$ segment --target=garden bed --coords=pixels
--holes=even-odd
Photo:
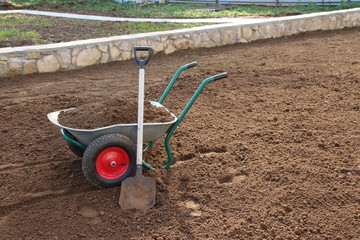
[[[360,150],[359,140],[360,98],[360,52],[356,51],[360,38],[360,29],[356,27],[335,31],[319,31],[280,38],[213,48],[181,51],[168,55],[156,54],[146,67],[146,99],[158,99],[178,67],[197,60],[200,65],[183,73],[164,103],[172,113],[178,114],[203,79],[227,70],[229,77],[208,85],[175,133],[171,141],[175,163],[168,171],[162,170],[148,171],[143,174],[155,176],[157,183],[156,207],[145,211],[125,211],[118,208],[119,188],[98,190],[86,182],[81,170],[81,160],[69,151],[57,128],[47,120],[46,113],[112,98],[137,96],[138,66],[134,60],[104,64],[68,72],[36,74],[1,79],[0,117],[0,150],[0,228],[3,239],[252,239],[358,239],[360,235],[358,225],[360,218],[359,212]],[[167,159],[162,141],[158,141],[151,150],[144,153],[144,160],[159,168]]]
[[[118,36],[139,33],[151,32],[187,28],[205,25],[207,24],[191,23],[156,23],[144,22],[140,23],[136,22],[124,22],[102,21],[87,20],[53,17],[49,17],[19,14],[0,14],[0,48],[7,47],[11,47],[57,43],[105,37]]]

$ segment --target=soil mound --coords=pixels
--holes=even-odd
[[[118,98],[104,101],[86,104],[76,108],[74,110],[60,113],[59,118],[59,122],[64,126],[81,129],[92,129],[118,124],[122,124],[137,123],[138,110],[137,99],[130,99]],[[166,109],[161,107],[154,106],[148,101],[144,101],[144,123],[170,122],[174,119]]]

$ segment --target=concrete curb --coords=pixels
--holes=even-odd
[[[341,29],[345,27],[351,27],[360,26],[360,8],[353,9],[310,14],[287,17],[283,17],[275,19],[261,19],[261,21],[249,23],[229,23],[178,30],[140,34],[85,40],[63,43],[0,49],[0,77],[13,76],[19,74],[25,74],[47,72],[76,69],[92,65],[114,61],[127,60],[133,57],[132,50],[134,46],[151,46],[155,53],[162,52],[167,54],[184,49],[221,46],[231,44],[252,42],[260,39],[277,38],[309,31]]]

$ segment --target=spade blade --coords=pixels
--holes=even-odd
[[[150,177],[144,177],[141,173],[137,173],[135,177],[129,177],[124,180],[121,185],[121,189],[119,202],[121,209],[147,209],[153,207],[155,203],[156,187],[155,179]]]

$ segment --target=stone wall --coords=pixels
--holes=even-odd
[[[154,53],[163,52],[169,54],[180,49],[199,48],[205,47],[206,48],[238,43],[246,43],[261,39],[273,38],[277,38],[308,31],[323,30],[333,30],[348,27],[360,26],[360,8],[355,9],[345,10],[331,12],[311,14],[279,18],[270,20],[266,19],[252,24],[244,24],[234,23],[205,26],[187,29],[112,37],[86,40],[63,43],[43,45],[0,49],[0,77],[13,76],[19,74],[27,74],[34,73],[51,72],[76,69],[92,65],[114,61],[127,60],[134,57],[132,50],[134,46],[152,46]]]

